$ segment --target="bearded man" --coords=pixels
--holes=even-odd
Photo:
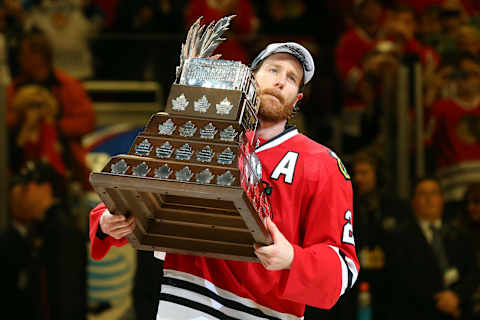
[[[268,246],[255,246],[255,252],[261,263],[245,262],[166,253],[157,319],[302,319],[306,304],[325,309],[331,308],[342,294],[352,287],[358,275],[359,265],[355,252],[352,221],[352,189],[349,176],[341,161],[332,151],[300,134],[295,127],[287,127],[287,120],[303,96],[302,89],[313,78],[314,68],[313,58],[307,49],[295,42],[270,44],[256,57],[251,66],[260,90],[259,128],[255,137],[256,153],[262,164],[262,179],[273,188],[269,198],[274,215],[265,221],[274,243]],[[101,259],[112,245],[123,245],[127,243],[125,236],[133,232],[136,223],[133,217],[127,219],[120,215],[113,215],[101,204],[90,213],[90,234],[93,258]]]

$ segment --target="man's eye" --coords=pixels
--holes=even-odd
[[[288,78],[290,81],[295,82],[296,79],[292,76],[289,76]]]
[[[277,72],[277,69],[274,68],[270,68],[269,71],[275,73]]]

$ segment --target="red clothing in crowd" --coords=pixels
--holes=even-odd
[[[104,24],[103,24],[106,29],[110,29],[115,24],[116,20],[116,16],[117,4],[118,0],[94,0],[94,1],[101,9],[104,14]]]
[[[341,38],[335,52],[335,60],[336,66],[342,80],[351,93],[356,91],[360,83],[364,78],[364,73],[362,65],[367,54],[375,48],[380,39],[374,38],[368,35],[365,31],[360,28],[352,28],[345,33]],[[433,63],[434,67],[438,66],[440,59],[439,55],[431,48],[422,44],[414,38],[411,39],[403,45],[403,54],[414,54],[418,56],[423,66]],[[356,107],[363,107],[364,102],[357,95],[348,95],[345,99],[345,107],[349,108]],[[389,40],[395,41],[394,38]]]
[[[54,124],[44,123],[40,126],[38,140],[35,142],[30,141],[24,144],[23,148],[24,150],[24,160],[26,161],[30,160],[35,161],[43,159],[47,159],[50,164],[63,176],[66,176],[66,172],[67,170],[61,154],[61,148],[59,142],[57,130],[56,126]]]
[[[427,141],[432,147],[436,154],[435,160],[437,169],[444,168],[461,163],[465,161],[480,160],[480,137],[478,133],[480,126],[480,103],[473,108],[467,109],[453,99],[446,99],[439,101],[433,105],[430,120],[434,125],[431,140]]]
[[[238,0],[234,12],[230,13],[219,10],[208,5],[207,0],[190,0],[186,10],[186,25],[189,27],[202,15],[202,24],[208,24],[212,21],[217,21],[227,15],[235,14],[230,28],[233,32],[233,35],[228,35],[227,39],[221,43],[215,52],[223,54],[222,55],[221,59],[240,61],[246,64],[250,60],[247,49],[243,46],[241,42],[236,36],[246,36],[250,34],[254,31],[254,21],[256,17],[252,4],[249,0]]]
[[[424,45],[414,38],[413,38],[404,45],[403,50],[404,54],[413,54],[418,56],[423,67],[432,63],[436,68],[440,62],[440,57],[433,48]]]
[[[339,43],[335,51],[335,60],[337,69],[342,79],[347,86],[352,89],[356,88],[358,84],[363,78],[362,64],[367,53],[374,49],[377,43],[377,39],[370,36],[363,30],[357,27],[356,28],[352,28],[344,33],[340,39]]]
[[[95,115],[91,101],[85,89],[81,83],[67,74],[58,70],[53,71],[54,82],[51,88],[52,92],[60,106],[59,118],[57,124],[58,134],[66,138],[69,149],[64,151],[72,155],[76,163],[67,164],[83,183],[88,188],[88,171],[85,160],[86,152],[81,143],[81,138],[95,129]],[[11,128],[18,124],[12,109],[13,98],[21,85],[26,83],[26,79],[20,76],[13,80],[7,89],[7,124]],[[48,137],[53,137],[49,134]]]

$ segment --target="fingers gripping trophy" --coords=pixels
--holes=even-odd
[[[213,52],[224,39],[222,35],[228,28],[233,16],[228,16],[207,25],[201,25],[201,17],[192,25],[182,46],[179,65],[176,70],[176,78],[170,90],[165,111],[152,115],[143,131],[135,139],[128,153],[114,156],[101,172],[93,172],[90,178],[91,184],[112,213],[127,216],[134,216],[136,227],[134,232],[127,237],[132,246],[138,249],[171,252],[246,261],[259,261],[254,252],[254,243],[271,244],[272,240],[264,224],[265,218],[272,214],[266,190],[261,179],[262,166],[252,147],[258,122],[257,115],[259,105],[258,88],[250,68],[237,61],[221,60],[219,55],[212,56]]]

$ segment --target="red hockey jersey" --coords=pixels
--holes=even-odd
[[[480,138],[477,133],[480,122],[480,103],[473,107],[463,107],[460,102],[453,99],[444,99],[436,102],[432,107],[430,118],[429,129],[431,135],[431,139],[427,140],[427,144],[430,144],[435,152],[435,160],[437,169],[445,168],[469,161],[476,161],[480,159]]]
[[[349,176],[340,160],[333,152],[302,135],[293,127],[269,141],[260,140],[256,152],[262,164],[262,179],[270,184],[272,192],[269,198],[273,212],[273,221],[294,247],[294,258],[290,270],[268,271],[260,263],[242,262],[167,253],[164,264],[164,273],[157,319],[190,319],[194,315],[202,315],[204,319],[226,318],[245,319],[301,319],[306,304],[321,308],[331,308],[342,294],[353,285],[358,275],[359,265],[355,252],[352,221],[352,190]],[[111,245],[124,245],[126,240],[116,240],[110,237],[102,240],[95,236],[100,216],[106,206],[101,205],[92,211],[90,222],[90,237],[92,241],[92,257],[96,259],[103,257]]]

